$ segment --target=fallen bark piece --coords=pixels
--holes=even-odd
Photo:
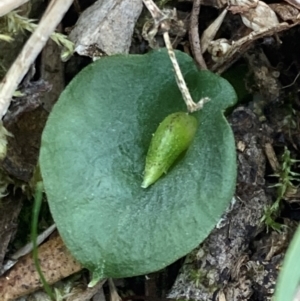
[[[75,50],[78,54],[92,57],[99,56],[99,51],[96,49],[103,51],[105,54],[110,55],[124,53],[128,53],[131,43],[132,36],[135,24],[142,10],[142,0],[102,0],[96,2],[82,13],[75,27],[70,33],[69,37],[75,44]]]
[[[60,237],[61,236],[55,236],[39,247],[39,259],[41,268],[46,280],[50,285],[60,280],[81,270],[82,266],[73,258]],[[0,301],[10,301],[33,292],[41,288],[42,286],[32,258],[32,254],[31,253],[20,259],[20,261],[10,271],[0,278]]]

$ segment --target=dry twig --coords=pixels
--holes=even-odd
[[[199,35],[198,27],[199,25],[198,20],[200,11],[201,1],[202,0],[194,0],[193,5],[191,16],[189,32],[189,36],[191,47],[195,60],[197,64],[200,69],[207,69],[207,68],[206,64],[202,55],[201,45]]]
[[[21,81],[27,72],[30,66],[34,61],[46,43],[48,39],[62,19],[64,15],[71,5],[73,1],[71,0],[52,0],[48,6],[37,28],[28,40],[21,52],[0,84],[0,119],[4,116],[9,106],[13,94]]]
[[[27,2],[29,1],[27,0],[13,0],[15,1],[9,0],[1,0],[0,3],[0,17],[8,13],[18,7]]]

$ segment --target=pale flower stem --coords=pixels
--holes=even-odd
[[[189,112],[193,112],[193,107],[196,105],[193,100],[191,96],[185,81],[175,55],[169,36],[168,32],[164,32],[163,36],[168,53],[173,66],[175,72],[175,76],[177,84],[181,92],[183,98],[187,106]]]
[[[66,12],[72,4],[73,0],[52,0],[48,6],[39,24],[34,32],[28,40],[17,58],[5,76],[0,84],[0,119],[4,116],[9,106],[13,94],[21,81],[38,55],[57,26],[61,21]]]
[[[186,104],[188,112],[194,112],[201,109],[206,102],[210,99],[206,97],[202,99],[197,103],[194,102],[191,96],[188,88],[185,81],[178,63],[171,43],[168,31],[169,26],[168,26],[166,17],[164,15],[152,0],[142,0],[149,11],[153,19],[155,24],[159,24],[164,31],[163,36],[166,47],[175,72],[175,78],[179,89]]]

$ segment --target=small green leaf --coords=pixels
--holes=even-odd
[[[275,298],[274,301],[291,301],[295,300],[295,296],[297,292],[300,288],[300,266],[299,262],[300,246],[300,228],[299,226],[286,253],[282,268],[278,278],[275,294]]]
[[[50,115],[43,134],[40,158],[41,171],[51,211],[62,238],[76,259],[95,273],[95,279],[110,277],[114,278],[145,274],[163,268],[189,252],[205,239],[216,224],[232,198],[235,189],[236,173],[236,158],[234,138],[231,129],[223,115],[224,110],[236,102],[235,92],[227,81],[207,71],[199,72],[190,57],[180,52],[176,55],[194,100],[198,101],[201,97],[208,97],[212,100],[194,115],[198,120],[199,126],[192,143],[183,157],[162,177],[153,185],[146,189],[141,188],[146,155],[152,135],[165,117],[174,112],[186,111],[186,107],[176,84],[170,60],[165,49],[144,55],[122,55],[103,58],[87,67],[76,76],[62,94]]]

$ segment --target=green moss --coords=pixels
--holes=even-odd
[[[281,201],[289,190],[298,188],[294,184],[294,182],[300,182],[300,174],[292,171],[291,169],[293,165],[300,161],[291,158],[290,151],[286,147],[282,156],[282,161],[280,169],[277,173],[271,176],[280,178],[279,179],[278,183],[272,186],[277,188],[277,197],[273,205],[265,208],[265,212],[263,218],[262,216],[262,221],[266,224],[267,228],[271,228],[278,231],[282,229],[282,225],[274,221],[279,214]]]
[[[19,15],[17,11],[12,11],[0,18],[0,40],[8,42],[13,42],[15,37],[19,33],[33,32],[37,28],[37,24],[36,24],[34,19],[32,19]],[[58,45],[63,47],[63,51],[61,56],[64,61],[74,52],[74,45],[64,34],[54,32],[51,36],[51,39],[57,43]]]

